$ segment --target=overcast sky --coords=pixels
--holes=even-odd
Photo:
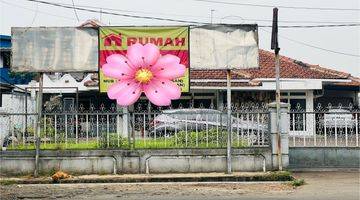
[[[350,73],[356,76],[360,76],[360,26],[352,27],[306,28],[279,29],[280,37],[279,42],[281,49],[280,54],[305,62]],[[256,22],[260,25],[271,25],[271,21],[255,21],[259,20],[272,20],[272,8],[257,7],[237,5],[218,4],[193,0],[121,0],[74,0],[75,5],[83,5],[123,10],[113,12],[136,15],[169,18],[194,21],[210,22],[211,10],[213,10],[213,23],[252,23]],[[28,26],[77,26],[84,20],[93,18],[100,19],[104,24],[115,25],[176,25],[180,23],[143,19],[130,18],[118,16],[103,15],[81,11],[77,11],[80,22],[78,22],[74,10],[20,0],[0,0],[0,34],[10,35],[11,27]],[[279,8],[279,21],[297,21],[290,23],[279,23],[279,25],[307,25],[343,23],[360,23],[360,11],[350,11],[308,10]],[[281,0],[268,1],[264,0],[246,0],[242,1],[228,0],[219,0],[217,1],[285,6],[319,7],[348,8],[360,9],[360,0],[331,1],[327,0],[315,0],[311,1],[299,0],[293,0],[289,1]],[[270,50],[270,34],[271,28],[261,28],[259,32],[260,48]],[[358,56],[349,56],[318,49],[300,44],[301,43],[348,54],[353,54]],[[72,4],[72,0],[43,0],[45,1]]]

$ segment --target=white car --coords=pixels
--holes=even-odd
[[[331,109],[326,113],[324,114],[324,118],[322,122],[323,126],[327,127],[328,128],[343,128],[347,127],[350,128],[355,126],[356,124],[356,120],[354,116],[353,116],[351,112],[345,109]]]
[[[207,126],[213,128],[219,126],[227,127],[227,115],[218,110],[210,109],[171,109],[169,110],[165,110],[159,115],[155,117],[151,124],[150,130],[153,131],[160,132],[165,130],[169,131],[180,130],[196,130],[194,129],[203,130]],[[250,120],[239,118],[232,116],[231,119],[231,125],[233,130],[245,130],[267,131],[267,123],[258,123],[257,120]]]

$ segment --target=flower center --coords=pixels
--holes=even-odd
[[[141,69],[137,71],[135,75],[135,79],[141,83],[147,83],[152,79],[153,75],[151,71],[147,69]]]

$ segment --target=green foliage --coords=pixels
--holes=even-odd
[[[226,146],[227,140],[227,133],[224,131],[213,129],[212,129],[208,131],[201,131],[195,132],[197,131],[188,132],[182,131],[178,132],[176,136],[174,134],[172,137],[173,143],[175,146],[184,147],[200,147],[213,146],[222,147]]]
[[[297,187],[301,186],[305,184],[305,180],[303,179],[296,179],[292,181],[291,184],[293,187]]]
[[[46,134],[42,129],[41,136],[41,149],[61,150],[66,149],[128,149],[132,147],[139,149],[148,149],[171,148],[225,148],[227,144],[227,133],[225,130],[221,131],[222,130],[211,129],[207,131],[190,131],[188,132],[182,131],[175,133],[171,133],[171,135],[166,137],[162,136],[147,138],[136,138],[134,143],[129,144],[129,139],[115,133],[104,134],[100,135],[99,140],[95,138],[90,138],[87,140],[84,138],[78,138],[78,140],[73,136],[66,138],[65,131],[57,132],[56,137],[56,144],[55,141],[55,131],[53,127],[47,125]],[[8,147],[8,149],[26,150],[35,149],[34,142],[29,142]],[[248,146],[247,141],[243,140],[233,140],[233,147],[239,148]],[[30,136],[33,136],[34,130],[29,126],[28,131]]]
[[[99,148],[121,148],[126,146],[127,140],[120,135],[119,135],[116,133],[111,133],[107,134],[103,134],[100,140]]]
[[[264,179],[264,180],[271,181],[290,181],[294,180],[294,179],[291,173],[287,171],[277,171],[273,172],[269,172],[271,173],[267,175]]]
[[[3,186],[9,185],[13,185],[17,183],[15,180],[0,180],[0,185],[5,185]]]
[[[51,126],[51,120],[50,118],[46,118],[46,129],[44,129],[44,118],[41,119],[40,136],[42,138],[53,138],[55,135],[55,128],[52,124]],[[29,126],[27,127],[27,131],[29,135],[30,136],[34,136],[36,135],[36,131],[34,127],[35,126]]]

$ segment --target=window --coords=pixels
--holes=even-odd
[[[74,102],[74,98],[64,98],[63,101],[63,107],[65,112],[68,112],[74,110],[74,105],[75,107]]]
[[[306,108],[306,99],[290,99],[291,112],[292,110],[293,112],[290,116],[290,130],[293,131],[306,131],[306,112],[305,114]]]
[[[306,93],[304,92],[290,92],[290,96],[306,96]]]

